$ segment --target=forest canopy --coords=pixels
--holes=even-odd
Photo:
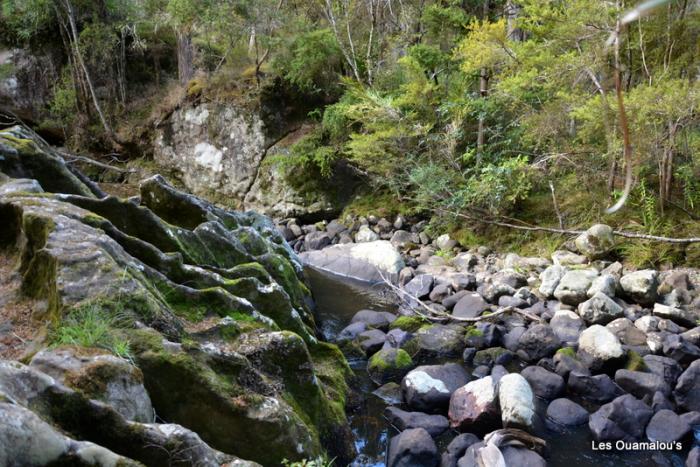
[[[531,223],[576,226],[598,220],[622,193],[627,166],[632,169],[632,192],[624,209],[607,220],[632,229],[654,234],[678,233],[697,220],[700,197],[700,155],[698,61],[700,10],[697,3],[685,0],[635,2],[584,0],[113,0],[1,0],[0,40],[10,47],[26,47],[50,55],[58,70],[46,121],[41,124],[60,128],[70,145],[99,140],[101,145],[123,147],[149,135],[143,131],[186,99],[255,104],[264,90],[277,87],[309,104],[305,118],[314,129],[293,147],[295,158],[284,162],[303,167],[309,177],[330,177],[339,163],[348,164],[363,180],[369,196],[381,204],[388,196],[401,211],[433,213],[439,222],[454,223],[451,212],[468,212],[480,216],[513,216]],[[641,252],[639,261],[659,260],[671,250]],[[625,162],[625,132],[629,139],[631,164]],[[619,94],[628,122],[622,127]],[[631,10],[630,22],[619,22]]]

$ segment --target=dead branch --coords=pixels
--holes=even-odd
[[[99,167],[103,169],[108,170],[114,171],[125,174],[131,173],[135,173],[135,169],[124,169],[104,163],[82,156],[65,153],[61,151],[55,151],[62,155],[67,164],[71,164],[77,162],[85,163]]]
[[[378,272],[384,283],[400,297],[402,297],[410,302],[414,302],[426,310],[428,314],[426,314],[414,309],[414,312],[423,318],[431,321],[440,322],[451,321],[472,323],[489,320],[497,317],[503,314],[510,313],[518,314],[530,320],[540,322],[541,318],[535,315],[514,307],[503,307],[492,313],[472,318],[462,317],[456,317],[450,314],[433,308],[414,296],[394,284],[379,271]]]
[[[440,208],[434,210],[473,221],[491,225],[528,231],[535,231],[560,234],[569,235],[579,235],[585,231],[582,230],[561,229],[535,226],[523,226],[494,220],[490,220],[483,217],[475,217]],[[613,234],[625,238],[638,239],[654,241],[666,243],[683,244],[700,243],[700,237],[678,238],[660,236],[623,231],[617,230],[613,230]]]

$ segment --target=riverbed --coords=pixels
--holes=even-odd
[[[555,467],[629,467],[664,466],[683,467],[690,446],[679,452],[659,452],[601,451],[592,449],[593,440],[586,424],[563,432],[555,432],[546,428],[543,418],[548,403],[537,399],[538,422],[534,434],[546,440],[549,448],[548,465]],[[317,309],[317,317],[324,339],[332,342],[339,331],[348,324],[355,313],[362,309],[396,312],[397,306],[389,292],[379,285],[371,285],[311,269],[307,270]],[[348,360],[356,375],[355,388],[360,394],[360,400],[349,414],[350,423],[358,456],[351,466],[381,467],[386,465],[386,452],[390,438],[398,433],[382,415],[387,403],[371,393],[377,388],[366,374],[366,359]],[[436,440],[439,449],[443,449],[458,432],[451,430]],[[519,362],[514,362],[508,366],[509,371],[517,371],[526,365]],[[576,399],[591,412],[598,407]],[[465,364],[466,369],[471,372],[472,368]],[[438,360],[430,363],[444,363]]]

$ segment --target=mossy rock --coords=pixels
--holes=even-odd
[[[624,368],[628,370],[645,372],[648,371],[648,367],[640,354],[634,351],[630,350],[627,354],[627,359]]]
[[[367,370],[370,377],[375,384],[381,385],[391,381],[399,381],[414,365],[412,358],[405,350],[393,348],[384,348],[375,353],[368,361]]]
[[[415,332],[419,329],[426,324],[425,320],[419,317],[415,316],[398,316],[389,326],[390,329],[399,329],[403,330],[407,332]]]

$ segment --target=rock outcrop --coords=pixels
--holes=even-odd
[[[18,127],[0,132],[0,184],[7,188],[0,197],[0,249],[16,258],[17,294],[39,303],[32,317],[38,330],[31,338],[34,351],[50,344],[59,347],[53,354],[39,353],[31,362],[36,371],[17,367],[15,373],[30,374],[42,382],[47,412],[36,415],[81,440],[104,444],[108,430],[118,431],[117,424],[150,422],[151,405],[160,418],[182,425],[189,434],[162,425],[145,431],[166,440],[199,438],[220,452],[270,465],[289,460],[317,457],[324,448],[344,459],[352,456],[352,446],[342,444],[347,429],[344,406],[349,368],[338,348],[317,340],[313,316],[308,306],[309,292],[302,279],[301,263],[269,219],[255,213],[227,211],[171,187],[161,176],[154,177],[142,183],[140,201],[97,196],[50,148],[39,145]],[[118,455],[141,461],[128,451],[126,438],[117,438],[107,447]],[[61,412],[75,409],[76,397],[81,401],[79,416]],[[35,180],[35,184],[12,183],[16,177]],[[190,459],[190,465],[203,465],[203,459]],[[11,401],[19,400],[5,387]]]

